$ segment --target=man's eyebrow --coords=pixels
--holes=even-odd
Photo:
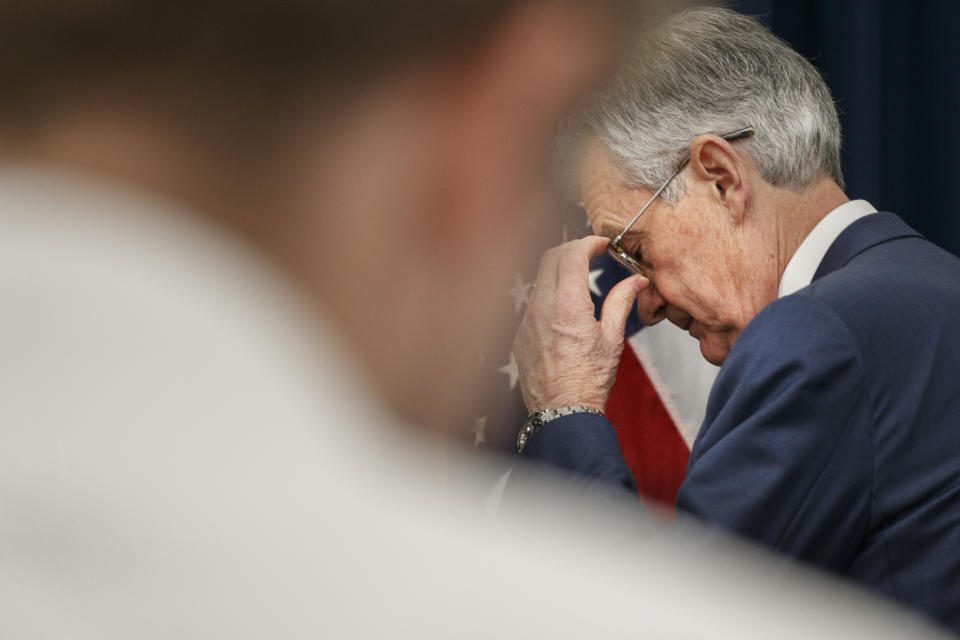
[[[614,238],[622,229],[622,228],[615,230],[609,224],[605,223],[601,223],[598,228],[593,231],[598,235],[605,236],[610,238]]]
[[[647,238],[647,234],[643,229],[632,228],[623,235],[622,241],[637,242],[641,242]],[[620,226],[617,230],[609,234],[609,238],[614,238],[624,229]]]
[[[617,222],[616,224],[606,220],[600,222],[595,232],[599,235],[606,236],[612,239],[622,232],[626,223]],[[646,234],[640,229],[633,228],[624,235],[625,238],[643,238]]]

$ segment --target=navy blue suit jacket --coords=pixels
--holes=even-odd
[[[686,476],[677,498],[676,507],[777,550],[846,576],[921,610],[960,631],[960,260],[924,239],[891,213],[869,215],[848,227],[830,247],[811,285],[766,307],[743,331],[728,356],[710,395],[705,421],[693,447]],[[580,414],[548,422],[529,442],[523,454],[600,482],[633,489],[633,479],[619,451],[613,427],[602,417]]]

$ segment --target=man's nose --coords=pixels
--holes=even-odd
[[[656,324],[665,318],[667,302],[660,295],[652,282],[646,288],[639,292],[637,299],[638,314],[644,325],[649,326]]]

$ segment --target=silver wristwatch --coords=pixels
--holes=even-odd
[[[592,408],[581,405],[573,405],[556,409],[546,409],[529,415],[523,425],[518,434],[517,441],[517,449],[518,453],[522,452],[530,437],[545,424],[557,418],[578,413],[588,413],[603,416],[603,412]]]

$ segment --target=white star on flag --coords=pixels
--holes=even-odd
[[[602,297],[602,292],[598,284],[598,280],[604,272],[603,268],[589,271],[589,289],[591,293],[598,297]]]
[[[477,447],[481,444],[485,444],[485,432],[487,420],[487,415],[476,419],[474,426],[471,430],[471,432],[474,436],[474,447]]]
[[[508,364],[498,369],[499,372],[509,376],[510,380],[510,389],[513,390],[516,386],[519,375],[518,365],[514,354],[511,350],[509,358],[510,359]]]
[[[508,295],[514,298],[515,308],[515,313],[519,313],[523,305],[529,303],[530,291],[532,287],[532,283],[525,283],[520,274],[517,273],[514,287],[506,292]]]

